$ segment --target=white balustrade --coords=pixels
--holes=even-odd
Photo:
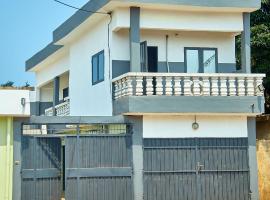
[[[65,102],[58,104],[60,105],[55,106],[56,116],[69,116],[70,114],[70,102],[68,98],[64,101]],[[45,116],[53,116],[53,107],[46,109],[45,112]]]
[[[151,96],[155,95],[160,96],[263,96],[264,93],[262,83],[265,76],[264,74],[217,74],[199,74],[177,73],[161,73],[133,72],[135,73],[130,72],[119,77],[113,80],[114,88],[114,99],[116,100],[125,96]]]
[[[45,116],[53,116],[53,108],[52,107],[47,109],[45,111]]]

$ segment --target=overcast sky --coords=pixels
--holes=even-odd
[[[56,28],[75,12],[76,10],[69,8],[57,3],[53,0],[0,0],[0,70],[0,84],[10,81],[14,81],[17,86],[24,85],[27,80],[32,86],[35,82],[34,75],[28,72],[25,72],[25,61],[44,47],[50,42],[52,41],[52,31]],[[64,2],[79,7],[85,4],[89,0],[61,0]]]

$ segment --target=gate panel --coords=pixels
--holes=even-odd
[[[232,200],[249,200],[249,176],[248,153],[248,138],[219,138],[217,139],[199,139],[198,158],[199,168],[199,179],[200,181],[198,193],[199,192],[200,199],[205,200],[217,199]]]
[[[61,168],[61,140],[58,138],[45,138],[37,137],[23,136],[22,139],[22,200],[42,200],[61,199],[61,176],[60,172]]]
[[[249,200],[249,187],[248,142],[248,138],[195,138],[187,139],[144,139],[144,198],[147,200],[187,200],[191,199],[202,200]]]
[[[68,136],[66,139],[65,156],[66,154],[66,190],[65,194],[67,200],[79,199],[84,200],[122,200],[133,199],[132,184],[132,175],[131,162],[132,158],[131,149],[131,136]]]
[[[144,139],[144,198],[147,200],[177,200],[177,199],[181,200],[185,199],[194,200],[196,199],[196,156],[196,145],[194,139]]]

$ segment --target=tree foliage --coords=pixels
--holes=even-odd
[[[252,64],[252,72],[255,73],[264,73],[268,76],[267,77],[264,81],[265,90],[266,96],[266,112],[270,114],[270,0],[262,0],[262,5],[261,9],[251,14],[251,38],[252,58],[251,62]]]
[[[10,81],[7,81],[7,82],[0,85],[2,87],[14,87],[14,82]]]

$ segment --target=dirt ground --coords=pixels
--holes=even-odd
[[[258,172],[259,184],[260,200],[269,200],[270,198],[270,118],[266,118],[265,120],[259,121],[257,123],[257,150]]]

